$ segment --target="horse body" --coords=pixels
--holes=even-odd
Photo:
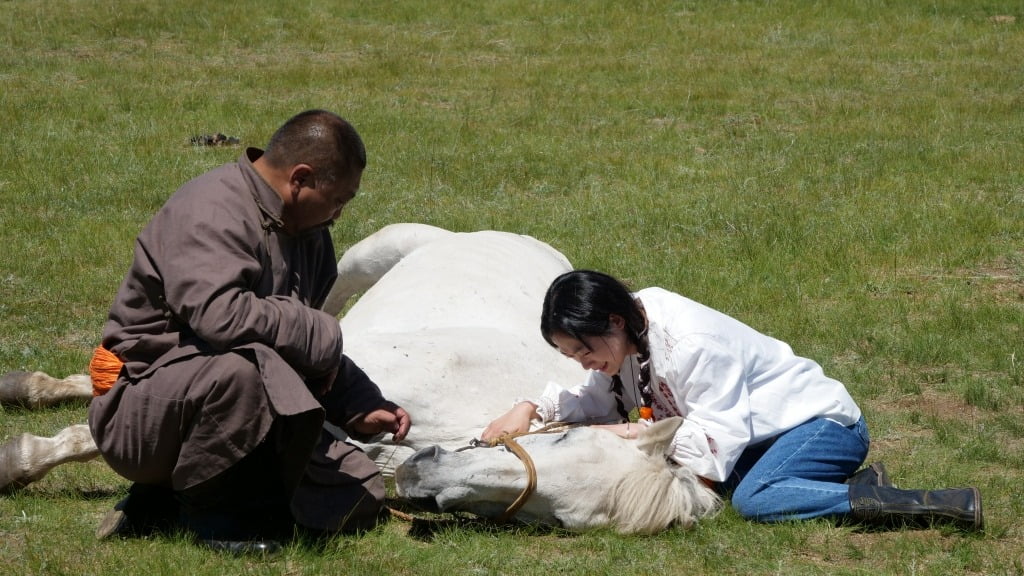
[[[408,230],[430,240],[413,248],[366,291],[341,321],[346,353],[381,387],[387,397],[410,412],[414,423],[406,440],[400,445],[378,442],[362,446],[389,476],[404,458],[422,448],[434,445],[453,446],[466,445],[495,417],[508,410],[516,398],[534,396],[548,380],[563,382],[582,379],[580,367],[546,344],[539,334],[540,309],[545,291],[554,277],[570,268],[569,262],[551,247],[532,238],[503,232],[443,233],[423,234],[419,225],[403,225],[385,227],[379,235],[406,238]],[[375,234],[368,241],[382,244]]]

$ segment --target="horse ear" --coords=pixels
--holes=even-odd
[[[671,441],[676,431],[683,422],[683,418],[678,416],[660,420],[654,423],[646,429],[637,442],[637,446],[642,452],[654,456],[664,456],[667,448]]]

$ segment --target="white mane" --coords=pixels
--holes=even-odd
[[[665,450],[675,431],[682,422],[678,417],[659,422],[647,429],[637,442],[637,448],[651,456],[642,467],[633,467],[619,480],[609,496],[611,516],[614,525],[622,532],[650,534],[658,532],[675,523],[687,529],[701,518],[714,515],[720,510],[722,502],[690,469],[669,463],[664,459]]]

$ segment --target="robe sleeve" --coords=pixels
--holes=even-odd
[[[266,264],[257,252],[263,241],[262,229],[235,216],[221,205],[208,206],[210,213],[201,215],[189,210],[163,210],[150,227],[152,233],[140,241],[140,248],[152,261],[161,263],[160,273],[164,294],[155,296],[162,298],[172,316],[215,350],[222,351],[241,345],[256,342],[272,347],[290,365],[306,377],[328,373],[340,364],[342,352],[342,336],[337,319],[291,296],[259,297],[252,287],[258,284]]]
[[[354,420],[384,406],[387,402],[379,388],[362,369],[357,366],[349,357],[343,356],[338,375],[331,389],[321,401],[326,411],[327,420],[345,430],[354,439],[365,442],[375,436],[362,435],[352,429],[351,425]]]

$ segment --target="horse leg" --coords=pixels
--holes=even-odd
[[[351,297],[370,288],[385,274],[407,255],[421,246],[438,239],[455,233],[424,224],[401,223],[389,225],[352,246],[345,251],[338,263],[338,278],[321,309],[332,315],[337,316]]]
[[[58,379],[41,372],[12,371],[0,376],[0,405],[15,405],[35,409],[70,401],[79,401],[87,404],[92,398],[92,382],[90,376],[80,374]]]
[[[86,424],[69,426],[51,438],[40,437],[25,433],[7,442],[0,446],[0,492],[6,492],[23,487],[43,477],[53,468],[66,462],[75,461],[83,462],[96,458],[99,453]]]

